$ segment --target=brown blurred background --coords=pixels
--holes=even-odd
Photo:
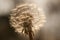
[[[60,0],[33,0],[33,2],[35,2],[46,11],[45,12],[47,18],[47,22],[44,26],[44,28],[43,26],[37,35],[36,34],[35,40],[60,40]],[[14,32],[14,28],[11,28],[9,24],[9,17],[8,19],[10,12],[10,10],[14,8],[15,8],[16,5],[20,4],[25,2],[25,0],[0,0],[0,40],[27,40],[27,38],[26,38],[21,35]],[[27,0],[27,2],[32,2],[32,0]]]

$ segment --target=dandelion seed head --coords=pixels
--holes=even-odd
[[[26,21],[24,20],[28,21],[28,23],[30,19],[32,22],[33,28],[32,26],[32,31],[36,34],[37,31],[40,30],[40,27],[44,27],[43,26],[46,21],[46,18],[44,14],[44,11],[38,7],[37,6],[36,4],[22,4],[18,6],[14,9],[13,9],[11,14],[10,15],[10,23],[12,27],[14,27],[16,32],[25,34],[24,31],[23,32],[21,31],[24,30],[23,23]],[[27,19],[28,20],[26,20],[26,19]]]

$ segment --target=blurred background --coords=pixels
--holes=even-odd
[[[11,28],[9,24],[9,17],[8,19],[11,9],[12,9],[16,7],[16,5],[18,5],[25,2],[32,3],[30,2],[34,3],[33,2],[40,6],[42,8],[43,8],[46,15],[47,20],[46,18],[47,22],[44,26],[44,28],[43,26],[37,35],[36,34],[35,40],[60,40],[60,0],[0,0],[0,40],[28,40],[26,38],[21,35],[18,34],[14,32],[14,28]]]

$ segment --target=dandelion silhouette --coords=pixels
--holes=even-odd
[[[35,33],[36,34],[39,29],[40,31],[40,27],[42,27],[44,23],[45,22],[47,22],[45,20],[46,18],[43,11],[41,11],[43,10],[39,8],[34,4],[28,4],[24,3],[26,4],[22,4],[18,6],[14,9],[13,9],[11,14],[10,15],[10,22],[11,26],[15,28],[15,32],[21,33],[25,35],[25,36],[28,35],[29,36],[29,40],[33,40],[34,38]]]

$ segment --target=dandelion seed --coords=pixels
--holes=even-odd
[[[44,23],[46,20],[45,21],[46,18],[43,11],[34,4],[22,4],[18,6],[14,9],[13,9],[11,14],[10,15],[10,22],[11,26],[15,28],[15,31],[19,33],[23,33],[25,36],[25,34],[29,35],[30,39],[33,40],[33,36],[35,35],[32,35],[37,33],[34,31],[38,31],[40,28],[41,27],[42,27]]]

